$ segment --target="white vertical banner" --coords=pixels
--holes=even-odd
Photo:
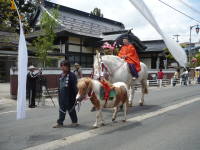
[[[27,71],[28,59],[27,48],[26,44],[25,37],[22,24],[20,18],[19,12],[18,11],[16,6],[16,9],[19,17],[20,31],[19,41],[18,50],[18,84],[17,101],[17,120],[22,119],[24,119],[26,116],[25,110],[26,108],[26,85]]]
[[[182,67],[186,67],[187,61],[187,57],[185,51],[180,46],[180,45],[173,40],[168,37],[161,29],[153,16],[151,12],[146,5],[143,0],[130,0],[130,1],[135,7],[149,22],[156,30],[162,37],[166,45],[170,52],[176,60]]]

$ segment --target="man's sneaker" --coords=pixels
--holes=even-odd
[[[69,126],[72,127],[76,127],[80,125],[77,123],[73,123]]]
[[[54,128],[62,128],[64,126],[61,124],[57,124],[52,127]]]

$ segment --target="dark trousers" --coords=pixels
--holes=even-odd
[[[138,71],[137,73],[136,68],[134,64],[129,64],[128,62],[129,69],[131,73],[132,76],[138,78]]]
[[[73,123],[77,123],[78,121],[78,120],[75,108],[73,109],[71,108],[75,105],[72,103],[63,104],[62,102],[58,102],[60,103],[59,106],[60,104],[59,113],[59,120],[58,118],[57,123],[63,125],[63,121],[64,122],[67,111],[68,111],[68,113],[72,122]]]
[[[35,106],[35,101],[36,93],[36,89],[34,88],[30,89],[29,89],[28,93],[29,91],[28,95],[29,93],[29,106]]]

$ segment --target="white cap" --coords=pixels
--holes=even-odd
[[[73,64],[76,66],[79,66],[79,64],[77,63]]]
[[[37,69],[32,65],[28,67],[29,70],[33,69]]]

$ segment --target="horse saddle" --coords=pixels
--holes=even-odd
[[[113,89],[110,90],[108,95],[109,95],[107,100],[111,100],[112,101],[116,95],[116,91]],[[100,99],[103,100],[105,99],[106,95],[105,96],[106,93],[104,88],[102,86],[100,89]]]

